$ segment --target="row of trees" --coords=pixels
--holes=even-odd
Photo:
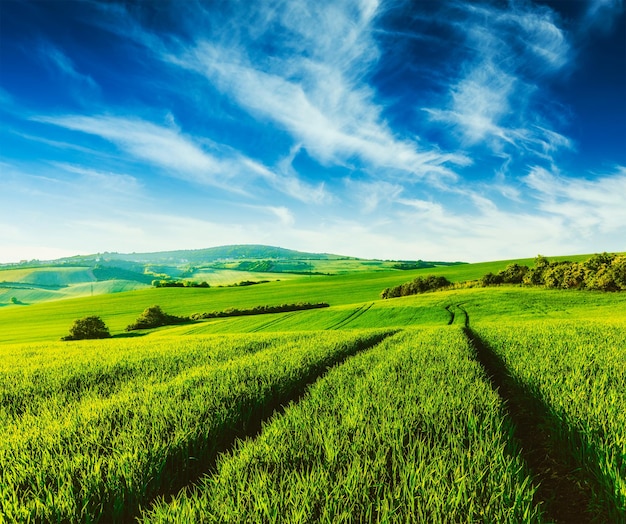
[[[178,281],[163,279],[157,280],[152,280],[152,286],[157,288],[168,287],[187,287],[204,288],[208,288],[211,286],[205,281],[201,282],[189,281]]]
[[[583,262],[555,261],[551,262],[545,257],[540,255],[536,257],[534,267],[530,268],[526,266],[515,264],[511,264],[497,274],[489,273],[483,276],[479,283],[484,286],[503,284],[519,284],[564,289],[581,289],[607,291],[621,291],[626,290],[626,256],[603,253],[595,255]]]
[[[412,295],[445,288],[451,286],[452,284],[448,279],[442,276],[430,275],[426,277],[418,277],[411,281],[392,288],[386,288],[381,294],[382,299],[394,298]]]
[[[329,303],[302,303],[284,304],[276,306],[257,306],[253,308],[245,309],[230,308],[226,310],[207,313],[197,313],[189,317],[180,317],[165,313],[160,306],[156,305],[146,308],[133,324],[127,326],[125,331],[131,331],[143,329],[150,329],[170,325],[180,324],[196,320],[228,317],[296,311],[329,307]],[[108,327],[99,316],[88,316],[75,321],[71,327],[69,334],[61,339],[65,341],[93,339],[102,339],[111,337]]]
[[[180,317],[168,314],[163,311],[159,305],[147,307],[142,314],[136,319],[135,323],[131,324],[126,327],[126,331],[130,331],[142,329],[147,329],[170,325],[180,324],[191,321],[189,317]]]
[[[478,282],[481,286],[490,286],[504,284],[518,284],[532,286],[543,286],[548,288],[571,289],[581,289],[605,291],[621,291],[626,290],[626,256],[606,253],[597,254],[582,262],[558,261],[550,261],[545,257],[539,255],[535,258],[533,267],[514,263],[495,274],[491,272],[484,275]],[[382,299],[401,297],[451,287],[452,283],[442,276],[430,275],[426,277],[418,277],[411,281],[392,288],[386,288],[381,294]]]
[[[75,320],[69,331],[69,335],[62,337],[63,341],[110,338],[111,336],[109,329],[101,318],[97,316],[88,316]],[[191,321],[190,317],[179,317],[165,313],[158,305],[147,307],[134,323],[127,326],[126,331],[155,328],[167,325],[173,325]]]
[[[305,303],[301,302],[294,304],[284,304],[276,306],[257,306],[253,308],[245,309],[230,308],[223,311],[218,311],[203,313],[196,313],[191,316],[191,319],[196,320],[227,317],[253,315],[287,312],[323,308],[329,307],[329,303]]]

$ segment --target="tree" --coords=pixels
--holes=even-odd
[[[102,339],[111,337],[109,330],[102,319],[97,316],[89,316],[79,319],[77,319],[71,327],[69,335],[62,338],[62,340],[72,340],[95,339]]]
[[[626,256],[620,255],[615,257],[611,265],[611,271],[613,275],[613,279],[617,287],[622,290],[626,290]]]
[[[502,284],[503,282],[503,278],[501,274],[495,274],[491,272],[486,273],[481,279],[481,284],[483,287]]]
[[[544,284],[544,271],[547,270],[550,264],[549,260],[541,255],[537,255],[534,261],[534,267],[530,268],[526,273],[523,278],[523,283],[529,285],[535,285],[539,286]]]
[[[528,270],[528,266],[524,266],[514,263],[507,266],[504,271],[500,271],[499,273],[502,277],[503,283],[516,284],[522,283],[524,277]]]
[[[588,259],[583,263],[586,269],[592,272],[597,272],[604,267],[609,267],[616,255],[605,252],[601,254],[596,254]]]
[[[135,323],[126,327],[126,331],[129,331],[141,329],[146,329],[177,324],[190,321],[188,317],[179,317],[165,313],[158,304],[147,308],[144,311],[137,319]]]

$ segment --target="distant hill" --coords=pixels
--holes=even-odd
[[[126,254],[120,253],[106,253],[96,256],[108,260],[121,260],[141,263],[164,264],[202,264],[220,261],[229,261],[247,259],[259,260],[264,259],[300,260],[304,259],[313,260],[328,260],[346,258],[337,255],[302,252],[278,247],[262,245],[230,245],[201,249]],[[73,260],[78,257],[73,257],[69,259],[62,259],[58,262]]]
[[[97,294],[105,294],[164,285],[197,285],[213,286],[234,285],[242,282],[280,280],[309,276],[335,275],[363,271],[390,271],[424,269],[459,264],[454,262],[395,261],[369,260],[333,254],[304,252],[266,245],[229,245],[203,249],[139,253],[123,253],[109,252],[63,258],[51,261],[40,261],[34,260],[17,264],[0,264],[0,306],[31,304],[37,302]]]

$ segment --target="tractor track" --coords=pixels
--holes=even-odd
[[[250,332],[257,332],[262,331],[269,327],[279,323],[289,318],[302,311],[292,311],[294,312],[285,313],[281,314],[277,312],[278,317],[270,320],[251,330]]]
[[[327,329],[332,330],[339,329],[354,321],[354,320],[362,315],[366,312],[372,307],[373,307],[374,303],[373,302],[366,306],[365,304],[364,304],[352,312],[346,317],[340,321],[327,328]]]
[[[475,353],[476,360],[480,363],[491,383],[493,389],[503,401],[506,414],[513,423],[514,429],[514,437],[519,445],[521,455],[535,480],[539,483],[536,496],[549,523],[565,524],[610,523],[607,509],[594,507],[594,514],[590,513],[593,487],[580,464],[574,464],[572,459],[564,455],[562,448],[551,435],[550,427],[554,427],[552,420],[553,416],[545,402],[530,393],[508,370],[506,364],[470,326],[469,313],[460,305],[456,305],[465,317],[464,333]]]
[[[358,354],[371,349],[382,343],[386,339],[396,334],[399,330],[389,330],[359,344],[349,354],[339,355],[313,368],[310,373],[303,377],[289,391],[281,391],[265,403],[256,405],[246,413],[245,417],[221,436],[216,442],[211,444],[212,450],[210,458],[194,465],[193,470],[189,470],[185,482],[180,482],[166,490],[162,490],[140,507],[132,508],[129,515],[121,520],[121,522],[135,523],[141,512],[149,512],[154,504],[163,500],[169,500],[183,491],[191,492],[196,489],[198,481],[203,477],[215,473],[219,456],[224,453],[229,453],[234,449],[239,440],[256,438],[261,432],[265,423],[275,416],[281,415],[289,405],[299,402],[313,384],[319,381],[332,369],[343,364],[346,360]]]
[[[451,326],[454,322],[455,318],[455,314],[452,308],[454,306],[448,305],[443,308],[447,311],[450,316],[449,320],[447,324]]]

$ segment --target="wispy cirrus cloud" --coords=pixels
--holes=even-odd
[[[41,41],[37,47],[41,59],[54,71],[59,73],[64,76],[69,80],[68,84],[75,92],[79,98],[84,98],[84,91],[87,91],[92,97],[94,93],[99,93],[100,89],[98,85],[90,75],[82,73],[78,70],[73,60],[57,46],[47,41]]]
[[[322,201],[325,197],[323,185],[311,186],[293,176],[277,173],[258,162],[228,148],[217,155],[203,149],[194,138],[186,135],[175,126],[162,126],[140,119],[106,115],[92,116],[70,115],[71,116],[37,117],[33,120],[58,126],[68,129],[98,136],[116,145],[134,158],[160,168],[166,173],[190,182],[218,187],[225,190],[242,194],[248,193],[245,188],[247,180],[262,179],[275,189],[294,198],[304,201]]]
[[[453,169],[454,165],[468,165],[469,159],[462,154],[444,152],[433,146],[422,147],[416,139],[396,136],[384,117],[384,105],[377,100],[377,94],[366,80],[379,55],[379,50],[373,36],[375,20],[378,14],[379,3],[375,1],[346,0],[328,5],[300,1],[282,2],[280,7],[258,4],[251,8],[247,22],[252,27],[232,31],[227,26],[228,37],[215,36],[210,40],[204,35],[194,35],[194,44],[162,54],[162,58],[169,63],[198,73],[257,119],[266,120],[281,127],[314,158],[325,165],[336,164],[350,166],[353,162],[374,169],[385,168],[387,175],[395,170],[408,174],[417,179],[455,180],[457,176]],[[269,37],[275,38],[270,53],[266,50]]]
[[[402,185],[381,180],[375,181],[363,181],[346,179],[345,183],[349,195],[357,204],[361,211],[368,214],[377,211],[382,204],[394,203],[405,189]]]
[[[536,84],[546,77],[563,70],[571,60],[571,50],[567,36],[557,23],[554,12],[546,8],[532,7],[526,4],[510,5],[506,9],[491,5],[467,4],[454,13],[452,24],[465,34],[464,45],[468,48],[460,69],[460,77],[450,85],[447,103],[442,107],[425,108],[432,120],[448,124],[458,131],[466,145],[486,144],[494,153],[501,154],[507,149],[518,149],[550,160],[558,149],[574,147],[571,140],[551,128],[553,124],[538,105],[542,92]]]
[[[295,218],[293,214],[287,207],[281,206],[267,206],[267,211],[273,214],[279,219],[280,223],[286,226],[292,226],[295,222]]]
[[[561,217],[567,224],[570,232],[588,237],[595,234],[607,234],[623,231],[626,221],[626,167],[618,166],[613,173],[604,174],[590,179],[565,177],[558,172],[554,173],[536,165],[524,179],[527,186],[535,191],[534,195],[540,202],[539,209],[547,213]]]
[[[79,175],[84,179],[84,183],[93,189],[103,190],[107,192],[118,193],[129,195],[137,195],[141,193],[144,185],[135,177],[130,175],[111,172],[106,172],[77,165],[60,162],[52,162],[53,166],[67,172]]]
[[[585,16],[585,20],[586,24],[582,24],[582,28],[589,30],[589,28],[598,29],[603,32],[607,32],[611,30],[613,25],[617,19],[618,15],[624,11],[624,4],[623,0],[589,0]]]

